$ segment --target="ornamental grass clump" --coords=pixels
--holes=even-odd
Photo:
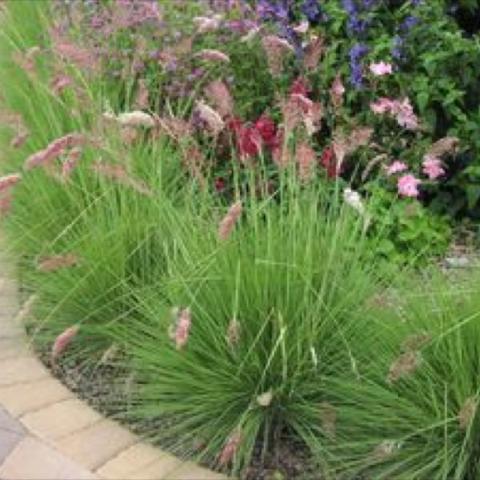
[[[362,218],[350,208],[341,206],[340,201],[328,206],[326,193],[317,187],[304,187],[293,171],[285,176],[287,185],[280,205],[272,196],[261,200],[253,196],[233,205],[225,217],[224,207],[207,222],[194,215],[177,217],[168,228],[176,237],[175,245],[164,253],[168,275],[159,278],[158,284],[137,293],[141,315],[127,324],[120,322],[113,327],[136,380],[130,415],[133,422],[146,426],[146,434],[181,454],[187,453],[223,470],[246,473],[253,456],[264,460],[286,446],[294,454],[295,448],[306,449],[302,436],[305,420],[303,405],[318,409],[318,419],[323,418],[323,427],[330,436],[334,430],[335,413],[326,402],[324,387],[327,378],[341,374],[350,379],[355,378],[370,355],[374,333],[367,315],[362,315],[359,306],[375,291],[380,275],[370,251],[371,244],[364,235]],[[229,235],[223,235],[228,217]]]
[[[308,427],[312,449],[317,451],[319,463],[332,478],[374,478],[378,479],[411,478],[430,480],[450,479],[475,480],[480,476],[480,428],[478,410],[480,387],[479,379],[480,303],[478,299],[479,274],[464,276],[451,285],[450,279],[434,273],[421,281],[411,280],[397,289],[394,309],[379,306],[369,319],[378,326],[380,340],[375,348],[375,356],[364,368],[361,376],[351,382],[345,382],[340,377],[325,381],[326,397],[337,411],[336,438],[323,443],[315,429]]]

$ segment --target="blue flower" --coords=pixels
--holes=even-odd
[[[304,1],[301,7],[301,10],[307,18],[311,24],[316,24],[320,22],[324,17],[318,0],[304,0]]]

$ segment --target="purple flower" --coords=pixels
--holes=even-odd
[[[324,16],[319,3],[319,0],[304,0],[304,1],[301,7],[301,10],[311,24],[316,24],[323,20]]]
[[[360,43],[356,43],[351,49],[349,54],[350,58],[351,80],[352,85],[359,90],[363,84],[363,66],[361,61],[363,57],[367,54],[369,50],[367,46]]]

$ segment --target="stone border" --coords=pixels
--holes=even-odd
[[[220,480],[228,478],[190,462],[182,461],[172,455],[144,442],[130,431],[111,420],[104,417],[79,399],[59,381],[55,379],[29,348],[23,327],[16,318],[19,309],[17,286],[8,259],[0,251],[0,479],[6,480]]]

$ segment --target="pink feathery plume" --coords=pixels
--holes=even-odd
[[[195,54],[195,57],[207,61],[213,61],[226,63],[230,63],[230,59],[228,55],[218,50],[214,49],[204,49]]]
[[[149,92],[144,79],[140,79],[138,82],[136,95],[134,105],[135,103],[135,108],[142,110],[149,108]]]
[[[22,178],[21,174],[17,173],[13,173],[15,174],[11,174],[1,177],[0,178],[0,192],[3,192],[10,191],[12,187],[16,185],[20,182]]]
[[[61,179],[65,182],[69,180],[73,171],[77,166],[82,154],[82,147],[75,147],[69,152],[67,157],[62,166]]]
[[[216,108],[219,113],[222,117],[226,117],[233,114],[233,109],[234,105],[232,96],[227,86],[223,81],[219,80],[215,80],[208,84],[205,88],[205,93],[207,97],[210,101]]]
[[[218,462],[220,466],[226,466],[232,462],[239,447],[241,443],[242,438],[241,431],[238,429],[230,435],[225,444],[218,458]]]
[[[66,328],[62,333],[57,336],[53,344],[51,352],[51,359],[53,363],[68,347],[71,343],[74,338],[77,334],[79,330],[79,326],[77,325]]]
[[[72,267],[77,265],[79,261],[78,256],[72,253],[61,255],[57,255],[46,257],[39,259],[37,266],[38,270],[45,273],[48,273],[56,271],[60,269]]]
[[[324,39],[322,37],[314,36],[312,38],[305,48],[304,57],[304,65],[307,70],[313,70],[317,68],[319,63],[322,56],[326,50]]]
[[[299,177],[302,182],[306,182],[310,180],[314,173],[314,167],[316,163],[316,153],[305,141],[297,147],[296,152],[296,158],[298,167],[298,171]]]
[[[274,35],[267,35],[262,40],[262,45],[266,54],[270,73],[274,76],[279,76],[283,70],[283,62],[285,58],[289,53],[293,53],[294,49],[290,43],[286,40]]]
[[[191,310],[189,308],[185,308],[179,311],[175,332],[175,342],[177,350],[183,349],[187,344],[190,332],[192,320]]]
[[[199,101],[197,103],[195,111],[198,115],[201,120],[205,123],[208,128],[214,135],[218,135],[225,127],[225,123],[222,118],[220,114],[215,110],[203,102]]]
[[[227,240],[230,236],[234,228],[242,213],[243,208],[241,201],[236,201],[229,209],[227,213],[221,221],[219,225],[218,231],[218,235],[219,239],[223,241]]]
[[[6,192],[2,194],[0,194],[0,216],[4,216],[8,214],[10,212],[12,204],[13,197],[11,193],[10,192]]]
[[[19,148],[24,145],[29,136],[29,132],[25,129],[19,129],[15,137],[11,140],[10,145],[13,148]]]
[[[25,162],[24,167],[27,171],[39,166],[45,166],[51,163],[66,151],[66,150],[83,145],[85,142],[85,138],[82,134],[76,133],[70,133],[59,138],[53,141],[45,148],[29,156]]]
[[[97,162],[92,165],[92,169],[98,174],[106,178],[128,187],[146,196],[151,196],[154,194],[149,187],[142,181],[130,177],[125,168],[121,165],[106,164],[104,163]]]
[[[63,93],[64,90],[72,85],[73,83],[72,79],[69,76],[61,74],[56,76],[55,76],[51,83],[51,87],[52,91],[55,95],[59,95]]]
[[[345,89],[343,82],[342,82],[340,74],[338,74],[335,79],[330,89],[330,97],[333,105],[336,110],[341,107],[343,103],[344,99]]]

